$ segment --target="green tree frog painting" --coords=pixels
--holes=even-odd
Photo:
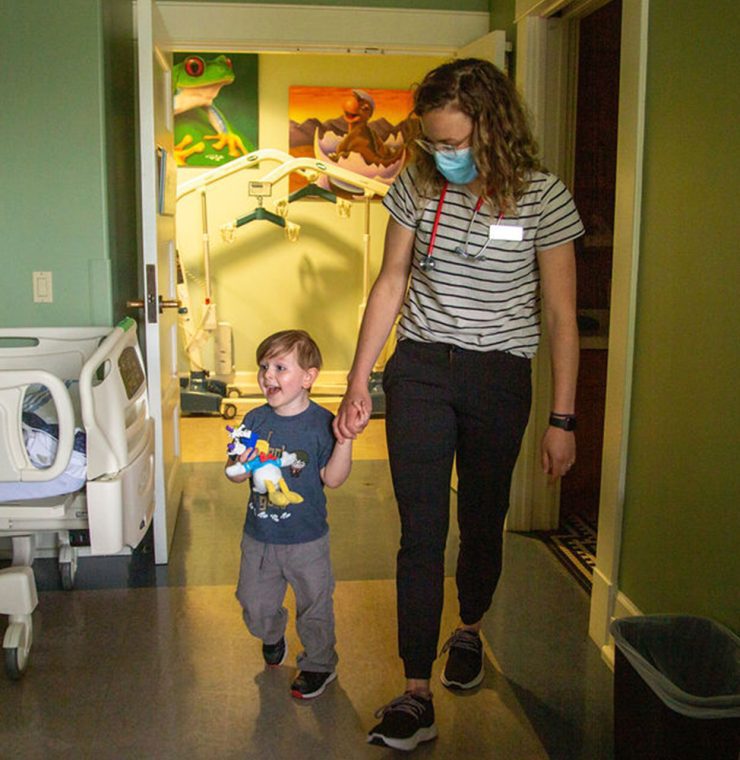
[[[254,151],[258,144],[258,118],[257,93],[258,55],[179,53],[174,55],[173,84],[175,159],[178,166],[216,167]]]

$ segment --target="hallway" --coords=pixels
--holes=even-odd
[[[184,419],[184,440],[194,446],[184,452],[187,463],[186,491],[168,567],[155,567],[146,550],[129,557],[81,559],[75,592],[60,592],[53,560],[36,561],[40,595],[30,669],[21,682],[0,679],[1,714],[0,755],[24,758],[309,758],[390,758],[400,753],[364,744],[366,731],[375,723],[372,712],[402,690],[400,663],[396,655],[394,569],[398,526],[379,420],[357,445],[353,472],[346,484],[328,495],[336,584],[335,603],[339,657],[338,678],[317,701],[302,703],[291,698],[288,689],[299,644],[292,624],[288,630],[289,657],[285,666],[268,672],[263,667],[259,643],[244,628],[233,590],[237,571],[244,495],[222,476],[223,420]],[[539,540],[507,533],[502,581],[484,625],[486,676],[480,687],[462,696],[452,693],[433,681],[439,739],[419,747],[414,756],[451,759],[471,756],[510,759],[608,760],[611,756],[611,674],[587,636],[588,596]],[[456,533],[451,531],[447,559],[447,588],[442,637],[455,627],[454,564]]]

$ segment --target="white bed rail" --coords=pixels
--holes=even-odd
[[[74,438],[74,411],[67,388],[61,380],[54,375],[44,370],[10,370],[0,373],[0,481],[47,481],[55,478],[63,473],[69,462],[73,448]],[[59,441],[54,461],[48,468],[37,468],[30,461],[22,436],[21,420],[23,399],[27,388],[32,383],[47,386],[56,406],[59,423]]]
[[[146,392],[146,381],[138,351],[134,320],[124,320],[106,338],[85,364],[80,375],[80,396],[83,421],[87,435],[88,480],[119,472],[137,457],[147,445],[149,416]]]

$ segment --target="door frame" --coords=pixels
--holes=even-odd
[[[174,218],[175,184],[171,181],[173,125],[172,99],[162,95],[171,92],[171,68],[169,47],[156,0],[138,0],[134,11],[137,51],[140,247],[139,256],[142,317],[145,327],[143,332],[148,381],[150,411],[155,423],[155,510],[153,520],[154,556],[156,565],[168,562],[182,494],[182,477],[179,420],[179,380],[177,372],[177,342],[175,245]]]
[[[620,603],[628,607],[627,600],[619,600],[619,576],[624,498],[628,450],[633,367],[637,279],[639,263],[649,0],[622,0],[619,106],[613,262],[604,433],[596,563],[593,576],[589,625],[589,634],[608,663],[613,663],[613,643],[608,628]],[[574,84],[577,38],[573,33],[574,21],[604,5],[608,0],[516,0],[517,43],[517,82],[534,116],[535,136],[543,147],[547,164],[567,180],[573,174],[569,163],[574,137]],[[533,414],[538,420],[549,412],[549,384],[540,373]]]

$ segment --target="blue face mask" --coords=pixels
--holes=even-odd
[[[435,151],[433,155],[436,166],[442,175],[449,181],[455,184],[464,185],[474,180],[478,175],[478,170],[469,147],[447,152],[443,152]]]

